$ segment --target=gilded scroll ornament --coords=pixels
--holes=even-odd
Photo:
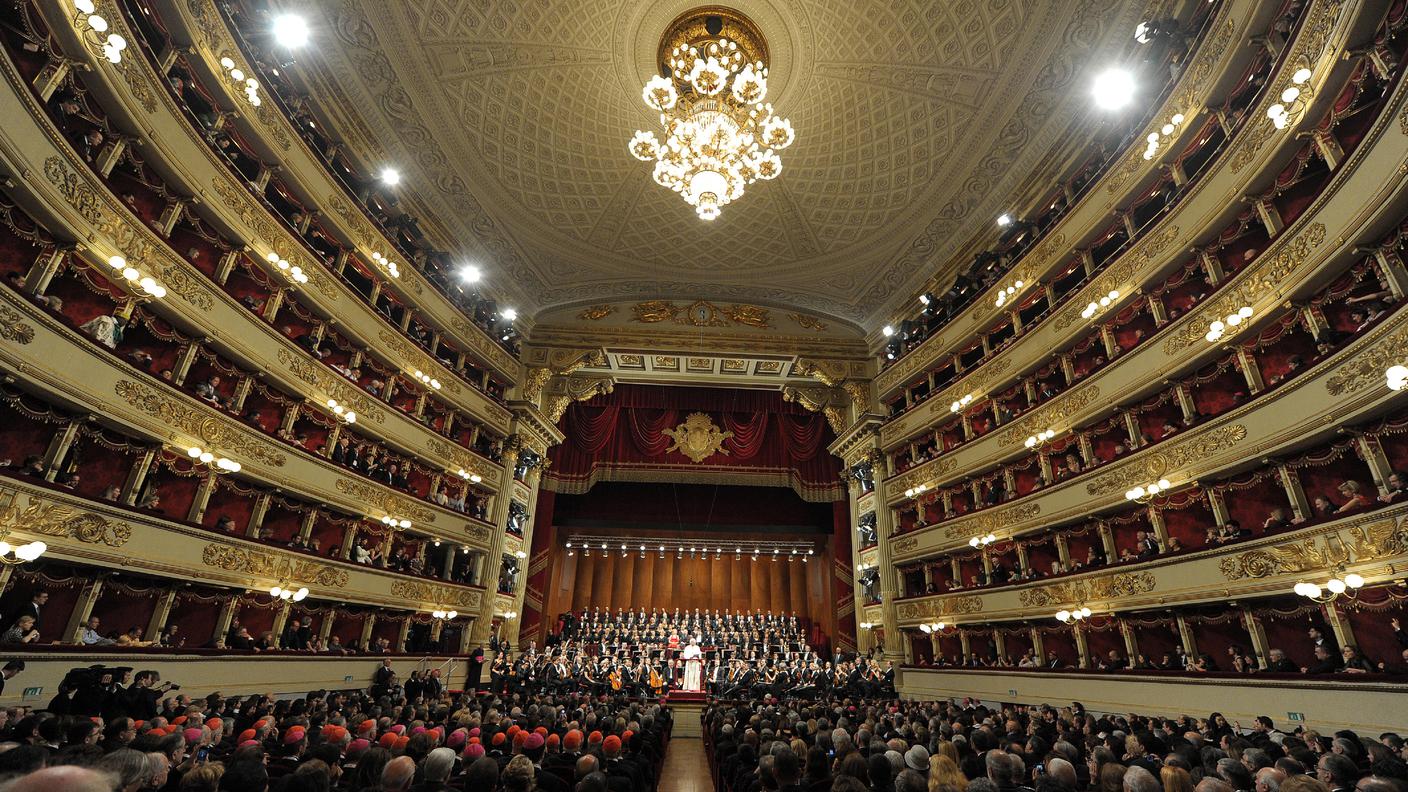
[[[86,544],[101,544],[110,547],[123,547],[131,537],[132,528],[128,523],[109,519],[101,515],[60,504],[42,502],[29,495],[28,506],[17,505],[19,492],[12,489],[0,489],[0,498],[6,505],[0,507],[0,536],[8,536],[11,530],[52,537],[73,539]]]
[[[368,420],[378,423],[385,423],[385,414],[377,402],[359,387],[339,377],[324,367],[285,348],[280,348],[277,353],[279,360],[292,375],[310,385],[323,391],[330,397],[355,411],[361,420]]]
[[[325,588],[344,588],[348,585],[349,575],[347,571],[336,566],[274,552],[249,549],[213,541],[203,548],[201,561],[207,566],[233,572],[272,579],[295,581]]]
[[[1242,306],[1252,306],[1268,294],[1278,294],[1283,284],[1295,282],[1294,272],[1305,265],[1312,253],[1326,238],[1326,226],[1316,222],[1305,229],[1275,253],[1265,253],[1252,265],[1237,276],[1235,281],[1223,289],[1216,298],[1202,304],[1187,315],[1173,334],[1165,341],[1163,349],[1166,355],[1173,355],[1194,344],[1204,343],[1210,322],[1214,319],[1234,313]]]
[[[894,541],[891,546],[891,552],[896,555],[906,553],[917,548],[918,544],[918,537],[910,536]]]
[[[968,615],[979,613],[984,609],[983,599],[979,596],[966,595],[937,598],[930,598],[918,601],[901,603],[897,609],[897,616],[901,621],[920,620],[938,617]]]
[[[75,173],[69,169],[61,157],[55,155],[47,158],[44,163],[44,171],[46,176],[78,213],[86,220],[96,225],[102,221],[104,216],[103,202],[95,190]]]
[[[391,595],[406,600],[462,608],[467,612],[478,609],[482,601],[481,592],[471,589],[439,585],[418,581],[396,580],[391,583]]]
[[[338,477],[335,486],[337,490],[368,505],[378,508],[390,514],[419,523],[434,522],[435,515],[433,510],[417,502],[388,491],[384,491],[380,486],[367,482]]]
[[[1312,537],[1287,542],[1274,546],[1252,550],[1224,557],[1219,560],[1219,570],[1227,580],[1268,577],[1273,575],[1329,568],[1348,560],[1348,552],[1341,546],[1337,549],[1326,539]]]
[[[1170,226],[1155,233],[1140,243],[1130,252],[1117,258],[1115,262],[1091,283],[1082,289],[1082,296],[1087,295],[1095,299],[1114,291],[1123,288],[1156,257],[1160,255],[1180,237],[1181,229],[1177,226]],[[1052,321],[1055,329],[1062,330],[1082,320],[1081,314],[1088,302],[1076,297],[1068,302]]]
[[[142,384],[126,380],[119,380],[115,387],[116,394],[130,405],[163,422],[171,428],[204,440],[206,446],[215,448],[233,457],[256,461],[270,467],[283,467],[286,463],[286,457],[269,444],[245,431],[226,424],[224,420],[206,414],[203,409],[186,405]]]
[[[817,318],[802,314],[793,312],[787,314],[788,318],[804,329],[816,332],[823,332],[827,330],[828,325]]]
[[[732,432],[722,430],[714,424],[711,418],[705,413],[696,412],[687,416],[686,421],[671,429],[666,429],[662,432],[673,439],[673,444],[667,449],[666,453],[677,451],[698,463],[716,454],[728,455],[728,451],[722,447],[723,442],[733,436]]]
[[[1408,520],[1401,522],[1391,519],[1367,525],[1353,525],[1348,528],[1356,561],[1374,560],[1408,553]]]
[[[1333,396],[1346,396],[1373,386],[1383,386],[1385,382],[1384,370],[1403,361],[1404,350],[1408,348],[1408,323],[1391,330],[1381,338],[1342,362],[1326,381],[1327,391]]]
[[[1156,586],[1156,579],[1151,572],[1122,573],[1075,580],[1023,590],[1019,593],[1019,601],[1023,607],[1035,608],[1081,602],[1085,603],[1105,601],[1152,592]]]
[[[1035,502],[1020,504],[998,510],[990,514],[984,513],[971,520],[961,520],[946,529],[945,536],[951,538],[962,535],[981,534],[1006,529],[1039,515],[1041,511],[1041,504]]]
[[[0,304],[0,338],[22,345],[27,345],[34,340],[36,331],[33,326],[22,321],[23,316],[7,305]]]
[[[1086,485],[1088,495],[1097,496],[1126,491],[1132,487],[1165,477],[1171,472],[1210,458],[1233,447],[1247,436],[1246,427],[1240,424],[1229,424],[1206,432],[1192,433],[1179,440],[1171,441],[1168,448],[1160,447],[1152,452],[1121,464],[1116,469],[1096,477]]]
[[[1047,428],[1071,423],[1071,418],[1091,404],[1100,396],[1100,390],[1098,386],[1091,384],[1073,391],[1066,395],[1023,416],[1009,426],[1001,435],[1001,442],[1007,446],[1022,442],[1028,437]]]

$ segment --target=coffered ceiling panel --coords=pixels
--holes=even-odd
[[[811,310],[869,330],[1000,212],[1008,193],[1026,181],[1089,110],[1083,93],[1091,73],[1124,55],[1134,24],[1151,12],[1141,3],[1106,0],[745,0],[729,4],[754,19],[767,39],[772,69],[769,98],[798,131],[778,179],[754,184],[714,222],[703,222],[679,196],[653,183],[648,165],[632,158],[625,147],[633,131],[656,123],[640,98],[665,24],[698,3],[685,0],[319,0],[324,45],[300,58],[297,73],[344,138],[370,162],[393,161],[403,170],[402,195],[440,242],[481,262],[496,293],[509,295],[525,313],[589,301],[652,298],[728,300]]]

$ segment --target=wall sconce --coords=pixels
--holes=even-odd
[[[1168,123],[1164,124],[1159,131],[1150,133],[1147,138],[1147,145],[1142,158],[1147,161],[1154,158],[1160,146],[1164,143],[1166,138],[1171,137],[1183,123],[1185,119],[1184,115],[1180,113],[1172,116]]]
[[[224,472],[233,473],[239,472],[242,468],[241,464],[228,458],[216,455],[210,451],[197,446],[193,446],[187,449],[188,457],[208,466],[213,472],[220,473]]]
[[[1304,581],[1297,582],[1293,589],[1295,593],[1318,603],[1328,603],[1343,596],[1354,600],[1365,583],[1363,577],[1355,573],[1345,574],[1343,564],[1335,568],[1329,580],[1322,584]]]
[[[1018,290],[1022,289],[1025,284],[1023,280],[1016,280],[1014,283],[999,291],[995,300],[995,307],[1001,308],[1006,302],[1014,297]]]
[[[1208,342],[1215,343],[1223,337],[1229,328],[1237,327],[1253,316],[1254,312],[1250,306],[1243,306],[1234,313],[1227,315],[1223,320],[1216,320],[1210,323],[1208,332],[1205,337]]]
[[[1089,618],[1092,614],[1090,607],[1080,607],[1072,610],[1064,610],[1058,611],[1054,616],[1063,623],[1077,622]]]
[[[125,258],[119,255],[113,255],[107,261],[108,265],[113,269],[115,273],[128,282],[130,288],[140,295],[158,299],[165,298],[167,290],[149,275],[144,275],[136,268],[130,265]]]
[[[1126,492],[1125,495],[1127,500],[1142,503],[1147,503],[1159,494],[1166,491],[1172,486],[1168,479],[1161,479],[1157,482],[1151,483],[1147,485],[1137,486]]]
[[[944,630],[948,625],[944,622],[941,621],[930,624],[920,624],[919,629],[926,634],[935,634]]]
[[[1306,84],[1312,75],[1311,68],[1301,67],[1291,76],[1291,84],[1282,91],[1279,103],[1274,104],[1267,109],[1267,116],[1278,130],[1286,128],[1289,124],[1299,119],[1306,108],[1305,97],[1311,93],[1310,89]]]
[[[379,521],[383,524],[393,528],[407,529],[411,527],[412,523],[410,520],[387,515],[382,517]]]
[[[985,536],[977,536],[970,538],[969,543],[970,546],[975,548],[984,547],[996,541],[997,537],[992,533],[990,533]]]
[[[415,378],[424,384],[429,386],[436,390],[441,390],[441,383],[436,379],[418,369],[414,369],[412,373]]]
[[[913,498],[928,490],[927,485],[921,484],[914,487],[907,489],[904,494],[906,498]]]
[[[268,593],[274,598],[286,601],[299,602],[305,599],[309,594],[309,589],[305,587],[300,587],[296,590],[291,588],[291,584],[287,582],[283,582],[270,588]]]
[[[270,252],[266,257],[267,261],[275,266],[285,277],[294,282],[300,284],[306,284],[309,280],[307,275],[299,265],[292,265],[285,259],[281,257],[275,252]]]
[[[221,58],[219,62],[229,78],[243,93],[250,104],[257,107],[263,103],[259,93],[259,83],[252,77],[247,77],[229,56]]]
[[[1091,301],[1083,310],[1081,315],[1083,319],[1089,320],[1100,310],[1108,307],[1121,297],[1119,290],[1112,290],[1097,301]]]
[[[328,399],[327,402],[328,407],[338,419],[347,424],[354,424],[356,421],[356,413],[344,407],[334,399]]]
[[[1408,388],[1408,366],[1400,365],[1395,365],[1388,368],[1385,373],[1386,383],[1389,388],[1394,391],[1402,391]]]
[[[478,483],[482,482],[482,476],[476,473],[472,473],[462,468],[460,468],[457,473],[458,476],[473,483]]]
[[[18,565],[36,560],[47,551],[47,544],[41,541],[34,541],[19,545],[11,545],[8,541],[0,540],[0,564],[7,566],[13,566]]]
[[[953,402],[950,407],[950,411],[953,413],[957,413],[970,404],[973,400],[973,396],[969,394]]]
[[[379,252],[373,252],[371,255],[372,260],[378,264],[394,278],[400,278],[400,273],[399,266],[393,261],[384,256]]]
[[[93,0],[74,0],[74,5],[77,12],[75,19],[75,26],[80,34],[96,46],[100,47],[103,55],[110,63],[117,64],[121,62],[123,52],[127,46],[126,40],[118,33],[108,33],[109,23],[105,18],[95,12],[96,8]]]
[[[1024,442],[1025,447],[1029,449],[1037,447],[1039,445],[1043,445],[1051,440],[1056,434],[1053,430],[1047,429],[1028,437]]]
[[[459,615],[457,611],[452,609],[446,610],[439,609],[432,611],[432,618],[439,620],[453,620]]]

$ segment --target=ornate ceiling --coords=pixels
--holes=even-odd
[[[679,13],[701,4],[687,0],[319,0],[324,46],[300,58],[300,76],[341,137],[369,162],[393,162],[403,171],[401,194],[440,242],[483,265],[493,291],[514,301],[522,313],[632,299],[716,300],[805,309],[871,331],[934,274],[935,267],[1008,208],[1002,200],[1019,192],[1089,109],[1083,94],[1092,71],[1118,59],[1147,10],[1142,4],[1107,0],[740,0],[731,4],[759,23],[772,55],[769,98],[798,130],[778,180],[758,183],[711,224],[701,221],[677,195],[658,186],[625,147],[633,131],[654,123],[639,95],[652,72],[661,30]]]

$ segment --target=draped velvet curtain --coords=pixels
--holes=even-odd
[[[689,473],[735,484],[791,485],[805,498],[815,501],[839,500],[845,495],[837,479],[838,462],[824,450],[834,437],[824,417],[783,401],[780,393],[700,388],[670,388],[622,385],[613,392],[570,407],[560,423],[568,439],[551,451],[552,463],[544,485],[562,492],[583,492],[598,480],[665,481],[664,471],[678,471],[689,481]],[[675,440],[665,432],[680,425],[695,412],[704,413],[720,431],[733,433],[722,442],[721,450],[697,463],[678,450],[669,451]]]

